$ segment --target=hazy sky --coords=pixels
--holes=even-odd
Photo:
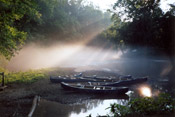
[[[99,8],[104,10],[108,9],[112,7],[112,3],[113,4],[117,1],[115,0],[87,0],[90,1],[96,6],[99,6]]]
[[[111,8],[111,5],[115,3],[117,0],[87,0],[90,1],[96,6],[99,6],[100,9],[105,10]],[[161,0],[161,6],[160,7],[164,10],[166,10],[170,7],[168,7],[168,3],[175,3],[175,0]]]

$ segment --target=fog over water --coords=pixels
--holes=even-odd
[[[36,69],[56,67],[70,67],[77,68],[77,72],[79,72],[87,70],[98,70],[115,71],[119,72],[121,74],[130,74],[136,76],[153,76],[157,77],[158,76],[163,77],[165,76],[171,71],[172,67],[171,63],[166,56],[157,57],[149,56],[142,56],[138,53],[150,53],[144,49],[134,50],[135,49],[125,51],[123,56],[122,51],[118,51],[111,47],[112,48],[105,48],[104,46],[98,47],[91,46],[87,46],[87,44],[81,43],[78,44],[56,44],[53,46],[49,46],[47,47],[43,46],[39,46],[35,44],[32,44],[24,47],[19,53],[19,54],[12,58],[7,67],[10,71],[24,71],[32,69]]]
[[[54,46],[48,47],[41,47],[34,44],[24,47],[19,53],[19,54],[12,58],[8,65],[8,69],[13,71],[35,69],[43,68],[56,67],[72,67],[81,66],[90,65],[110,59],[121,56],[120,55],[120,53],[118,53],[115,51],[111,49],[106,49],[93,47],[83,46],[85,45],[69,44],[65,45],[59,44]]]

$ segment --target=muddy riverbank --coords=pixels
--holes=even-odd
[[[35,95],[37,95],[46,100],[58,102],[61,104],[67,104],[82,103],[80,102],[86,100],[91,99],[100,98],[95,95],[91,95],[75,93],[68,91],[67,92],[63,90],[59,84],[55,84],[50,82],[49,77],[44,79],[43,79],[31,84],[19,84],[21,83],[15,84],[7,84],[8,87],[3,91],[0,92],[0,111],[1,115],[0,116],[5,117],[13,116],[14,117],[21,117],[26,116],[29,112],[32,105],[32,101]],[[56,76],[61,75],[72,75],[78,73],[74,68],[64,68],[53,71],[51,71],[47,74]],[[119,74],[115,73],[109,72],[103,70],[103,71],[92,70],[84,72],[86,76],[87,75],[95,75],[93,74],[100,76],[115,76]],[[121,97],[116,97],[119,98]],[[127,98],[129,97],[124,97]]]

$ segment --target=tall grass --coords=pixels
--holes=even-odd
[[[5,74],[5,84],[16,83],[32,83],[37,81],[41,79],[48,78],[47,70],[32,70],[25,72],[9,72],[8,70],[1,68],[0,67],[0,72],[4,72]],[[2,81],[2,79],[0,75],[0,84]]]

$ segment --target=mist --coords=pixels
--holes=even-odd
[[[96,38],[90,38],[85,40],[77,43],[62,43],[58,42],[49,46],[45,46],[38,44],[34,43],[26,45],[17,55],[10,60],[7,67],[9,71],[25,71],[35,69],[49,68],[62,67],[76,68],[76,72],[80,72],[88,70],[100,70],[111,71],[116,72],[122,74],[129,74],[133,76],[149,76],[158,78],[166,76],[172,70],[172,66],[168,58],[164,55],[158,57],[154,55],[155,51],[150,49],[141,47],[137,49],[131,48],[126,49],[123,54],[120,50],[116,50],[113,46],[109,46],[109,44],[107,41],[100,44],[100,46],[93,45],[93,40]]]
[[[40,46],[36,44],[30,44],[24,47],[16,56],[11,59],[7,67],[10,71],[25,71],[31,69],[37,69],[55,67],[76,67],[81,66],[94,65],[100,62],[102,62],[106,60],[108,60],[119,57],[121,54],[120,52],[118,53],[114,50],[110,48],[106,49],[105,49],[102,47],[92,47],[81,44],[58,44],[60,43],[53,45],[45,47],[44,46]]]
[[[19,52],[15,54],[15,55],[9,62],[6,68],[10,71],[25,71],[35,69],[49,68],[56,67],[76,67],[80,66],[91,65],[105,60],[110,59],[118,55],[112,44],[108,40],[99,38],[98,35],[99,35],[111,24],[107,21],[107,25],[102,25],[100,24],[104,23],[104,19],[100,19],[97,21],[91,22],[91,23],[81,28],[81,33],[76,32],[75,36],[73,35],[68,33],[68,35],[64,36],[62,34],[58,33],[50,33],[44,40],[40,39],[40,35],[39,37],[34,37],[34,41],[28,42],[24,46]]]

